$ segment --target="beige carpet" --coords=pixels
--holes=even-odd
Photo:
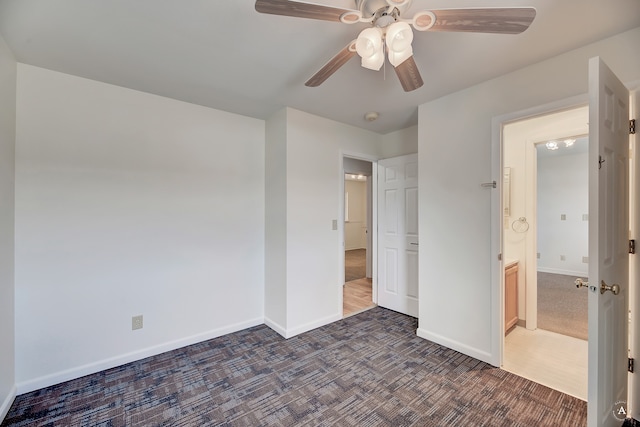
[[[575,276],[571,276],[538,272],[538,324],[538,328],[585,340],[588,338],[588,290],[583,288],[579,289],[574,285]]]

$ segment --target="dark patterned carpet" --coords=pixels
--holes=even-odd
[[[586,403],[417,337],[415,319],[379,307],[287,340],[263,325],[122,366],[17,397],[2,426],[370,426],[584,426],[586,421]]]

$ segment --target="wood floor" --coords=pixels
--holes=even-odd
[[[586,401],[587,397],[588,354],[587,341],[539,329],[532,331],[521,327],[517,327],[505,337],[504,350],[503,369],[522,377]]]
[[[361,312],[377,306],[372,301],[372,280],[366,277],[366,249],[357,249],[345,251],[345,284],[343,288],[343,317],[347,317]]]
[[[372,280],[367,278],[362,278],[345,283],[343,290],[343,317],[347,317],[361,312],[377,306],[372,301]]]

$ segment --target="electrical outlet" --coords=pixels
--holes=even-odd
[[[133,316],[132,319],[132,330],[142,329],[143,327],[143,316],[141,315],[137,315],[139,316]]]
[[[565,261],[566,259],[565,255],[560,255],[560,259],[561,261]]]
[[[589,219],[589,218],[588,214],[583,214],[582,216],[582,220],[584,221],[588,221]]]
[[[588,256],[583,256],[582,258],[582,262],[585,263],[587,263],[588,265],[589,260]]]
[[[566,220],[566,214],[561,214],[561,220],[564,220],[562,221]]]

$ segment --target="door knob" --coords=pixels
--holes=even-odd
[[[603,294],[607,291],[611,291],[614,295],[618,295],[620,291],[620,286],[616,284],[611,285],[607,285],[602,279],[600,289],[600,293]]]
[[[586,287],[588,288],[589,284],[588,282],[580,278],[576,278],[574,282],[577,288]]]

